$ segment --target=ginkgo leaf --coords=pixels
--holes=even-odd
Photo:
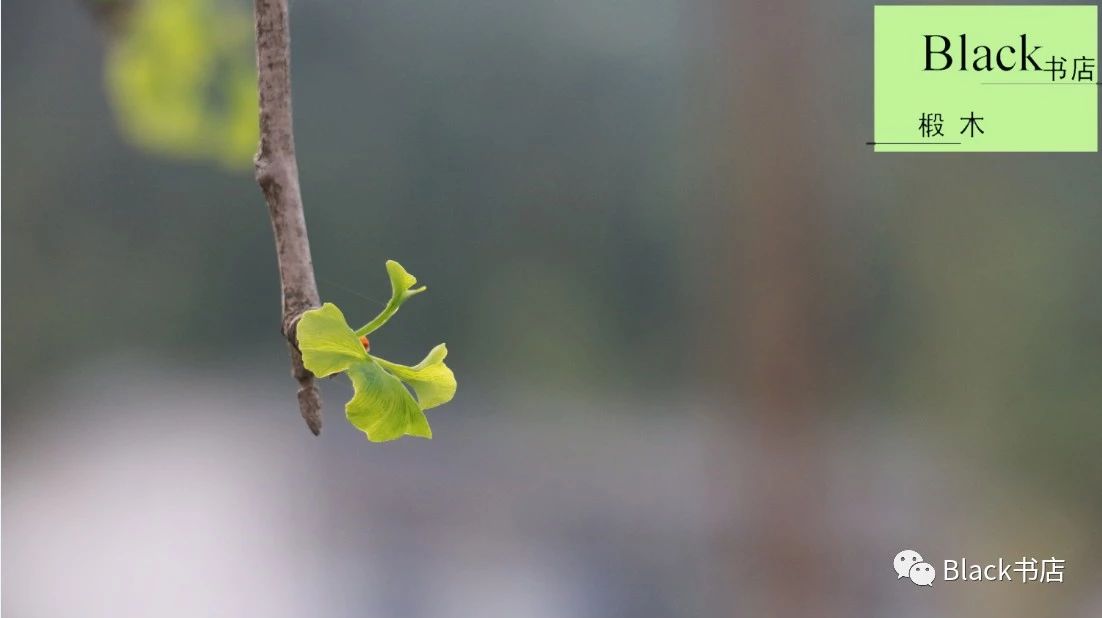
[[[358,338],[349,326],[342,312],[333,303],[325,303],[322,307],[304,312],[297,325],[296,334],[299,348],[302,353],[304,366],[318,377],[325,377],[348,369],[355,363],[367,361],[368,355]]]
[[[354,387],[354,396],[346,405],[346,416],[352,425],[364,432],[370,441],[377,442],[393,440],[406,435],[431,438],[431,430],[421,408],[398,378],[387,372],[370,358],[365,362],[357,363],[347,371]]]
[[[424,360],[412,367],[391,363],[380,358],[375,359],[386,370],[411,386],[416,394],[417,400],[422,409],[428,409],[444,404],[451,400],[457,390],[457,383],[453,373],[443,362],[447,354],[446,344],[439,344],[431,350]]]
[[[320,378],[343,372],[349,376],[355,393],[345,406],[347,418],[352,425],[364,432],[369,440],[376,442],[393,440],[406,435],[431,438],[432,432],[423,411],[450,401],[456,392],[457,384],[453,372],[444,363],[447,353],[446,344],[437,345],[420,363],[411,367],[390,362],[367,353],[367,339],[361,340],[360,336],[381,326],[406,299],[426,289],[414,287],[417,280],[396,262],[388,260],[387,269],[392,283],[392,297],[385,310],[360,331],[353,331],[339,308],[330,302],[304,312],[296,327],[296,337],[304,366]]]
[[[386,266],[392,287],[392,297],[401,297],[404,299],[427,290],[426,285],[416,289],[412,287],[417,283],[417,279],[402,267],[401,264],[393,260],[387,260]]]
[[[365,336],[376,330],[388,321],[405,301],[412,296],[426,291],[428,287],[412,288],[417,283],[417,279],[407,271],[397,262],[393,260],[387,260],[386,266],[392,289],[392,295],[385,308],[366,325],[355,331],[356,336]]]

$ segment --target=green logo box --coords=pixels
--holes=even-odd
[[[937,6],[876,5],[874,9],[874,147],[876,152],[1098,152],[1098,83],[1097,6]]]

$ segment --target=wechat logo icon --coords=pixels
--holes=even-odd
[[[894,559],[893,566],[897,574],[897,579],[908,578],[917,586],[931,586],[936,574],[934,567],[923,560],[922,556],[917,551],[910,549],[905,549],[897,554]]]

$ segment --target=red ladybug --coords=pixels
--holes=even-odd
[[[370,344],[369,339],[365,336],[361,336],[360,341],[366,351],[370,351]]]

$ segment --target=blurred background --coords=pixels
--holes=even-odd
[[[372,341],[374,352],[407,363],[444,340],[460,385],[455,402],[429,412],[435,438],[371,445],[341,417],[351,389],[343,377],[323,383],[327,427],[314,439],[300,420],[279,320],[279,289],[268,215],[249,168],[257,134],[251,6],[234,0],[45,0],[5,2],[3,29],[3,609],[12,616],[641,617],[708,616],[1102,616],[1102,252],[1098,155],[873,154],[863,143],[872,138],[872,2],[685,0],[292,1],[294,108],[303,194],[322,299],[338,303],[353,322],[370,319],[388,297],[384,259],[397,259],[430,287]],[[909,546],[930,560],[1066,559],[1061,584],[936,582],[929,590],[896,580],[890,561]]]

